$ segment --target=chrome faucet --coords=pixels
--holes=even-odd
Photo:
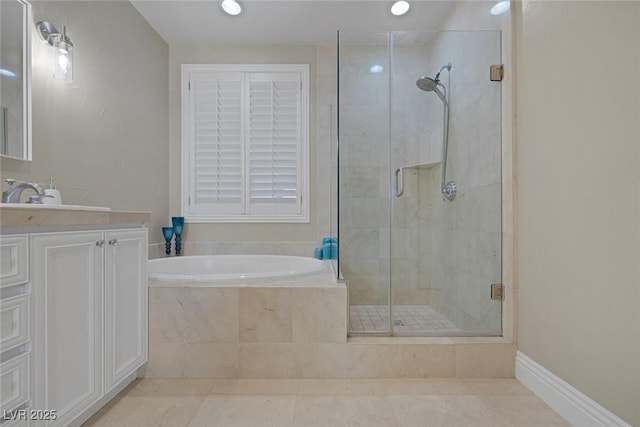
[[[2,193],[2,203],[20,203],[21,196],[24,190],[30,189],[34,190],[37,194],[35,196],[31,196],[28,203],[42,204],[42,198],[46,196],[45,192],[42,186],[36,183],[31,183],[25,182],[15,186],[14,185],[16,181],[12,179],[7,179],[6,181],[9,185],[9,189]]]

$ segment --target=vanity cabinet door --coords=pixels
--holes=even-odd
[[[28,260],[28,240],[26,235],[10,235],[8,236],[3,236],[0,242],[0,288],[26,283],[28,282],[28,271],[29,267]]]
[[[31,255],[34,317],[33,338],[33,409],[57,410],[57,420],[41,424],[51,426],[66,425],[103,395],[103,304],[105,244],[103,230],[75,232],[33,234],[31,238]]]
[[[106,232],[106,242],[105,322],[105,388],[107,392],[120,381],[129,375],[147,361],[147,229],[127,229],[125,230],[110,230]]]

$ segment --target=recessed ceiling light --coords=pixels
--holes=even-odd
[[[226,13],[230,15],[234,15],[234,16],[239,14],[242,12],[242,8],[240,4],[236,1],[234,0],[223,0],[221,3],[221,7]]]
[[[500,15],[510,10],[510,1],[499,1],[491,8],[490,13],[493,15]]]
[[[370,68],[370,72],[374,74],[378,74],[383,72],[384,69],[383,66],[379,65],[374,65]]]
[[[407,1],[403,0],[399,1],[397,1],[393,4],[391,8],[391,12],[392,14],[397,16],[404,15],[409,10],[410,6],[410,5]]]

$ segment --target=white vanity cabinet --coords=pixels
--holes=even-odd
[[[33,234],[31,238],[32,251],[31,255],[34,317],[33,363],[33,408],[56,411],[57,417],[50,425],[66,425],[100,398],[103,392],[103,305],[105,248],[98,245],[104,245],[104,231],[84,231],[80,232]]]
[[[147,230],[126,230],[106,231],[106,239],[105,313],[105,391],[109,391],[144,363],[147,359],[147,317],[148,298],[147,285]]]
[[[103,400],[126,379],[131,377],[147,358],[147,281],[146,272],[147,250],[147,229],[120,229],[116,230],[98,230],[31,234],[31,255],[34,323],[33,328],[33,408],[56,411],[58,417],[40,425],[62,426],[79,424],[91,415],[91,410],[104,404]]]

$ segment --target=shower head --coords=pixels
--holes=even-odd
[[[416,82],[417,87],[422,90],[425,91],[433,91],[436,89],[439,82],[435,79],[428,77],[424,76],[419,78]]]
[[[446,98],[442,91],[437,87],[439,86],[444,87],[438,80],[423,76],[419,78],[416,82],[417,87],[422,90],[429,92],[433,91],[447,106],[448,104]]]
[[[417,87],[422,90],[428,92],[432,91],[436,93],[441,100],[447,105],[448,105],[446,97],[443,93],[438,87],[439,85],[444,91],[444,86],[440,82],[439,78],[442,71],[446,69],[447,71],[451,71],[452,64],[448,63],[440,68],[434,78],[423,76],[419,78],[416,82]]]

